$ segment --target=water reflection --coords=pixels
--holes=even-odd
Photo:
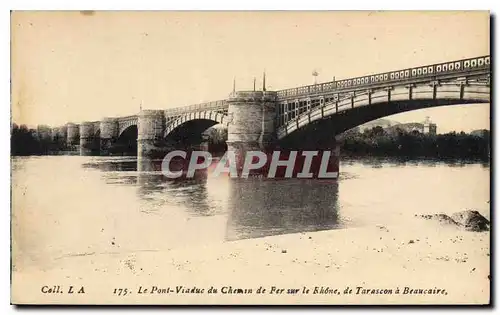
[[[230,212],[228,217],[226,239],[233,240],[291,233],[339,228],[341,224],[338,213],[338,181],[300,180],[279,180],[275,181],[254,179],[252,180],[230,180],[229,205]]]
[[[93,169],[97,169],[105,172],[122,171],[137,171],[137,160],[133,157],[120,157],[106,158],[92,157],[89,161],[82,164],[82,168]]]
[[[154,199],[154,194],[161,192],[166,189],[166,183],[161,173],[143,173],[139,172],[134,174],[136,179],[135,183],[137,187],[137,195],[142,199],[146,200],[150,199]]]
[[[341,224],[338,217],[338,181],[300,180],[264,180],[260,179],[232,180],[226,177],[210,178],[202,176],[192,179],[168,179],[158,170],[154,160],[147,166],[142,161],[141,171],[137,172],[136,160],[132,158],[117,158],[105,159],[101,158],[85,163],[82,167],[97,169],[105,173],[103,177],[106,184],[117,185],[136,185],[137,197],[149,206],[140,208],[146,213],[157,212],[175,207],[180,208],[190,217],[202,217],[220,215],[227,215],[226,240],[233,240],[267,236],[272,235],[339,228]]]

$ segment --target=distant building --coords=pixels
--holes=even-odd
[[[423,133],[426,134],[430,134],[435,135],[437,132],[437,125],[434,123],[432,123],[429,117],[428,115],[423,123]]]

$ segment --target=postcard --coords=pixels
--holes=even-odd
[[[11,304],[194,305],[490,305],[491,288],[490,180],[491,162],[490,103],[491,98],[490,13],[486,11],[15,11],[11,12]]]

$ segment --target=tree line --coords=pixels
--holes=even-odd
[[[58,151],[62,151],[66,149],[66,143],[65,139],[59,139],[59,137],[52,138],[51,133],[49,128],[43,128],[39,130],[30,129],[25,125],[21,125],[13,124],[11,130],[11,155],[19,156],[36,155],[44,155],[53,153]]]
[[[422,133],[416,130],[412,131],[407,131],[403,129],[397,128],[391,131],[386,131],[383,127],[377,126],[360,133],[357,129],[347,131],[340,135],[339,139],[341,148],[341,154],[349,156],[385,156],[408,157],[453,158],[469,158],[488,159],[490,155],[490,131],[483,129],[479,135],[462,132],[452,132],[444,134],[435,135]],[[226,150],[227,130],[211,128],[207,133],[211,150],[216,149],[217,152]]]
[[[416,131],[408,131],[396,128],[395,132],[389,132],[378,126],[364,131],[350,130],[340,135],[341,154],[349,156],[390,156],[413,157],[454,158],[475,158],[488,159],[490,155],[490,131],[484,129],[480,135],[454,132],[436,135],[426,134]],[[52,137],[48,128],[40,130],[29,129],[24,125],[13,124],[11,132],[11,154],[17,156],[54,154],[68,149],[66,140],[59,137]],[[210,152],[226,152],[227,129],[217,128],[211,128],[204,133],[208,139]]]
[[[453,132],[435,135],[431,134],[424,134],[418,131],[408,131],[396,128],[395,132],[389,132],[378,126],[361,132],[354,130],[348,131],[340,136],[341,146],[341,154],[352,156],[389,156],[412,157],[453,158],[471,158],[488,159],[490,155],[490,131],[486,130],[482,130],[480,135],[461,132]]]

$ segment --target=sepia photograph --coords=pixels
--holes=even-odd
[[[10,11],[11,93],[10,141],[11,195],[11,305],[491,305],[491,218],[490,181],[492,150],[490,25],[493,21],[489,11],[18,11]]]

